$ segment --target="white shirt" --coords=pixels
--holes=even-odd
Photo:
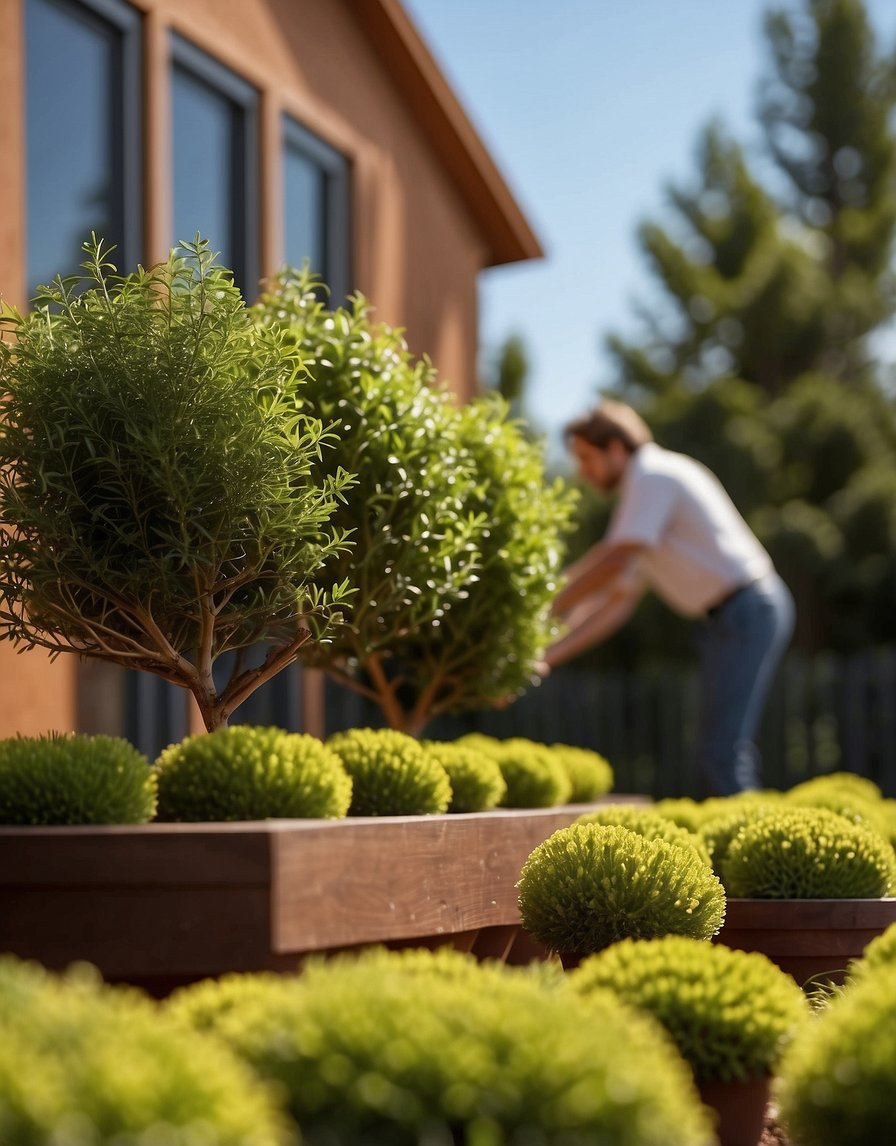
[[[689,616],[700,616],[731,592],[772,572],[771,560],[737,510],[717,478],[700,463],[684,455],[666,450],[654,443],[646,443],[632,454],[620,484],[620,497],[607,533],[608,540],[639,543],[647,546],[639,562],[639,573],[660,597],[675,610]]]

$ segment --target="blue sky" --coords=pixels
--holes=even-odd
[[[499,0],[403,0],[406,7],[499,166],[547,252],[543,260],[485,271],[480,280],[482,355],[486,355],[513,332],[525,338],[531,363],[527,406],[532,419],[548,437],[552,455],[559,455],[559,427],[594,401],[610,370],[601,345],[608,331],[632,331],[632,300],[649,298],[651,282],[634,237],[640,219],[662,216],[664,183],[688,181],[694,169],[693,148],[699,129],[716,116],[746,145],[759,148],[754,114],[757,88],[765,62],[761,24],[769,0]],[[866,0],[866,7],[884,45],[896,44],[896,0]],[[786,0],[777,7],[801,9],[800,0]]]

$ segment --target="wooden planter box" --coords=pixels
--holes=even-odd
[[[304,955],[372,943],[430,945],[448,943],[478,955],[522,961],[545,954],[520,928],[515,885],[530,850],[593,806],[579,805],[539,810],[507,810],[463,815],[314,821],[282,820],[228,824],[31,828],[0,828],[0,948],[58,970],[79,959],[95,964],[108,980],[132,982],[160,995],[185,982],[230,971],[295,970]]]
[[[771,900],[730,898],[727,904],[725,924],[716,939],[724,945],[743,950],[763,952],[802,985],[815,976],[831,982],[842,982],[849,961],[860,957],[869,942],[896,921],[896,898],[870,899]]]

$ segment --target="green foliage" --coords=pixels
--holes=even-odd
[[[649,839],[662,839],[675,845],[690,849],[702,858],[709,868],[713,866],[708,848],[698,834],[676,824],[668,818],[657,813],[650,806],[630,805],[613,803],[579,817],[575,822],[622,826]]]
[[[311,471],[330,437],[318,420],[298,412],[288,399],[302,360],[276,331],[258,329],[226,269],[216,267],[204,241],[198,240],[156,267],[119,277],[102,242],[87,243],[84,281],[60,280],[41,290],[28,316],[6,307],[0,315],[0,418],[4,424],[0,455],[0,635],[27,646],[96,657],[153,673],[193,692],[208,727],[216,726],[264,680],[295,659],[299,647],[330,632],[349,593],[344,583],[323,592],[315,581],[324,562],[346,548],[345,535],[329,522],[351,479],[341,470],[322,478]],[[241,659],[219,694],[212,683],[211,666],[222,653],[266,639],[273,641],[264,666],[244,671]]]
[[[301,978],[284,983],[247,977],[187,988],[171,1005],[213,1029],[263,1076],[280,1084],[307,1146],[416,1146],[424,1142],[462,1142],[474,1146],[506,1146],[532,1141],[547,1146],[585,1146],[603,1141],[618,1146],[711,1146],[713,1136],[684,1064],[660,1029],[604,991],[582,1000],[563,978],[493,964],[480,965],[455,953],[378,952],[310,964]]]
[[[797,808],[771,811],[756,822],[743,827],[731,842],[721,868],[723,882],[729,895],[748,898],[795,899],[830,898],[875,898],[888,896],[896,886],[896,859],[889,843],[873,831],[824,808]]]
[[[499,767],[506,785],[506,791],[501,803],[503,807],[516,808],[550,807],[568,802],[572,789],[572,781],[558,756],[546,746],[521,737],[515,737],[504,740],[496,740],[490,747],[483,743],[483,750],[489,751]]]
[[[156,761],[159,801],[158,819],[169,821],[232,821],[277,818],[337,818],[347,815],[353,785],[338,755],[311,735],[290,733],[274,727],[233,726],[207,734],[191,736],[165,749]]]
[[[788,801],[809,803],[816,798],[827,799],[831,793],[836,797],[844,797],[865,803],[875,803],[881,801],[882,793],[877,784],[868,778],[849,772],[834,772],[815,776],[790,788],[787,793]]]
[[[873,973],[881,968],[892,967],[896,968],[896,922],[872,940],[865,949],[860,959],[855,961],[851,962],[849,969],[850,978],[864,977],[867,973]]]
[[[803,1146],[860,1146],[896,1141],[896,1104],[892,1101],[896,1080],[896,967],[882,968],[841,994],[811,1026],[801,1032],[782,1059],[775,1089],[779,1117],[792,1140]]]
[[[721,874],[731,843],[745,827],[754,823],[764,816],[774,812],[777,808],[777,802],[771,802],[758,798],[726,804],[727,810],[720,809],[715,815],[710,815],[698,826],[697,833],[704,843],[711,857],[712,865],[717,874]]]
[[[709,939],[722,926],[726,899],[721,884],[697,853],[661,839],[651,840],[622,826],[579,824],[557,831],[529,855],[518,882],[520,910],[524,927],[548,946],[560,952],[582,954],[597,951],[622,938],[652,938],[667,934],[680,934]]]
[[[414,361],[399,331],[373,323],[366,300],[356,296],[352,309],[325,310],[317,299],[317,283],[308,273],[285,270],[269,284],[254,312],[258,323],[299,349],[312,381],[295,391],[296,408],[338,425],[338,448],[320,458],[321,473],[331,476],[341,466],[360,476],[340,510],[339,523],[352,531],[355,548],[329,564],[330,577],[348,579],[360,589],[351,625],[306,656],[380,705],[390,726],[415,733],[437,712],[479,707],[522,690],[555,629],[548,617],[573,498],[560,484],[546,485],[540,452],[507,417],[507,404],[496,398],[479,400],[458,411],[450,394],[434,385],[434,371],[427,362]]]
[[[896,304],[892,273],[896,212],[893,190],[896,144],[890,125],[896,97],[889,51],[878,49],[862,0],[809,0],[770,12],[766,22],[768,72],[762,84],[761,125],[775,170],[762,180],[739,142],[714,123],[700,133],[693,176],[668,187],[666,216],[643,223],[638,236],[661,302],[638,308],[642,320],[627,337],[611,336],[607,343],[616,365],[615,389],[644,415],[661,445],[694,455],[717,474],[767,549],[798,602],[794,644],[808,655],[827,648],[846,653],[896,638],[896,478],[885,462],[896,446],[896,409],[872,337],[891,320]],[[598,656],[635,666],[653,660],[686,660],[690,654],[681,620],[647,602]],[[600,506],[584,521],[572,548],[579,553],[600,534],[606,512]]]
[[[807,998],[791,977],[760,953],[740,951],[690,938],[672,935],[645,941],[625,940],[586,960],[571,976],[574,987],[586,996],[592,990],[610,989],[626,1002],[648,1012],[664,1026],[699,1080],[743,1080],[771,1075],[786,1044],[809,1018]]]
[[[612,790],[614,778],[612,767],[604,757],[595,751],[565,744],[555,743],[550,746],[552,753],[559,761],[573,785],[567,802],[576,803],[592,802]]]
[[[77,967],[64,978],[51,977],[34,964],[23,964],[6,955],[0,962],[0,1141],[18,1146],[121,1146],[164,1142],[165,1146],[198,1146],[201,1142],[222,1146],[284,1146],[291,1141],[267,1087],[220,1044],[171,1020],[137,992],[106,989],[87,966]]]
[[[454,813],[468,813],[488,810],[500,804],[506,792],[506,784],[497,762],[487,753],[470,746],[458,743],[426,742],[424,747],[428,755],[437,761],[445,770],[449,778],[452,795],[448,811]]]
[[[669,819],[673,822],[693,832],[697,831],[702,821],[701,806],[699,802],[689,797],[667,798],[656,801],[651,807],[653,811]]]
[[[556,628],[549,617],[575,498],[559,479],[547,484],[540,446],[527,441],[520,424],[507,420],[505,404],[489,397],[472,402],[458,412],[462,440],[473,461],[477,482],[471,508],[487,525],[479,541],[479,569],[462,604],[447,611],[436,633],[412,635],[395,652],[407,678],[439,683],[437,704],[431,711],[458,711],[504,700],[530,686],[534,668]]]
[[[0,823],[10,825],[141,824],[152,819],[156,808],[156,782],[148,760],[125,739],[103,736],[50,734],[38,737],[22,737],[0,740]]]
[[[339,758],[352,780],[352,797],[349,814],[353,816],[378,816],[439,814],[448,811],[451,799],[451,785],[445,769],[434,755],[429,753],[413,738],[396,730],[360,728],[333,734],[326,743]]]

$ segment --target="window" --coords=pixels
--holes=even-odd
[[[26,117],[27,289],[32,298],[37,286],[61,274],[77,273],[83,258],[81,245],[93,231],[117,247],[115,262],[126,271],[141,258],[140,127],[140,25],[136,11],[120,0],[25,0],[26,69]]]
[[[349,225],[348,162],[343,156],[288,116],[283,119],[284,226],[284,262],[299,268],[307,258],[313,271],[319,274],[329,286],[333,303],[340,304],[351,289],[349,258]]]
[[[209,241],[212,250],[219,252],[221,264],[233,270],[237,286],[250,298],[255,296],[259,272],[259,248],[257,210],[257,90],[182,38],[172,35],[172,89],[173,245],[182,240],[192,240],[197,232]]]

